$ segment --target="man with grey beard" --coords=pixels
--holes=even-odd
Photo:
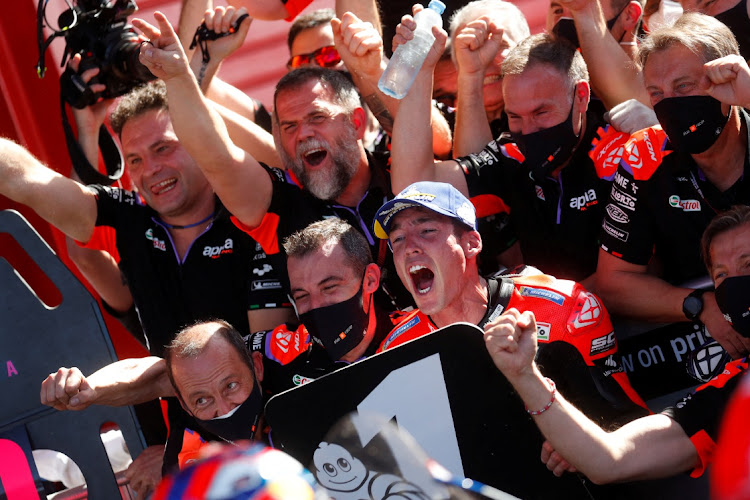
[[[276,146],[286,171],[263,166],[271,180],[271,193],[260,223],[237,216],[235,223],[258,240],[267,252],[279,248],[278,242],[316,220],[336,216],[345,220],[363,232],[379,265],[384,267],[382,285],[384,293],[377,300],[388,309],[410,305],[411,299],[398,279],[392,264],[392,258],[371,232],[374,217],[380,203],[392,197],[389,174],[386,169],[388,154],[367,152],[362,143],[366,119],[356,88],[347,76],[335,70],[309,67],[295,70],[284,76],[277,85],[274,97],[274,137]],[[256,176],[252,181],[257,184],[260,179]]]
[[[225,206],[232,213],[237,226],[254,236],[267,254],[282,251],[279,241],[317,220],[338,216],[362,231],[367,238],[377,262],[383,269],[382,287],[386,293],[377,299],[386,310],[410,304],[412,299],[397,277],[386,245],[372,235],[371,230],[377,208],[392,196],[389,176],[386,170],[387,156],[375,156],[367,152],[362,143],[366,120],[356,88],[349,78],[338,71],[321,68],[299,68],[282,77],[275,90],[273,119],[275,143],[287,171],[275,169],[262,164],[233,142],[222,119],[203,96],[172,27],[162,13],[155,13],[158,28],[137,18],[132,21],[152,42],[141,50],[140,59],[155,75],[165,81],[171,105],[169,111],[177,136],[194,159]]]

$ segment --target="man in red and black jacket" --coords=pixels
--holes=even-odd
[[[380,269],[373,261],[366,238],[351,225],[337,218],[331,218],[314,223],[290,236],[284,242],[292,296],[300,322],[282,324],[272,330],[256,333],[248,337],[248,349],[264,354],[265,375],[263,384],[266,394],[272,395],[303,384],[375,353],[378,347],[404,313],[385,311],[374,299],[374,294],[380,285]]]
[[[554,376],[562,391],[595,420],[608,424],[619,423],[648,412],[644,403],[631,386],[617,356],[617,343],[609,316],[599,300],[577,283],[541,274],[483,279],[477,272],[477,257],[482,247],[482,240],[475,228],[476,217],[474,207],[458,190],[447,183],[422,182],[411,185],[382,207],[376,216],[375,233],[382,238],[388,238],[399,275],[420,309],[405,317],[380,346],[387,349],[456,322],[469,322],[486,329],[491,328],[503,312],[511,307],[533,311],[539,320],[538,336],[543,344],[537,360],[547,375]]]

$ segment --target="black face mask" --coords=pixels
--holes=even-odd
[[[698,154],[707,150],[715,143],[728,121],[730,113],[724,115],[721,109],[721,102],[710,96],[683,96],[663,99],[654,106],[654,110],[660,123],[672,146],[678,151],[690,154]]]
[[[337,361],[354,348],[362,341],[366,334],[370,316],[363,311],[363,291],[361,286],[359,290],[351,299],[328,306],[318,308],[299,315],[300,320],[306,328],[315,342],[323,346],[332,360]]]
[[[575,24],[573,18],[561,17],[552,29],[552,33],[555,38],[569,41],[576,49],[580,48],[580,44]],[[607,29],[610,33],[617,20],[628,5],[627,3],[616,16],[606,22]],[[617,42],[621,42],[625,32]]]
[[[731,324],[734,329],[744,337],[750,338],[750,275],[725,278],[715,291],[715,296],[718,307],[724,315],[725,319]]]
[[[258,420],[263,408],[263,398],[259,383],[255,380],[253,389],[246,400],[240,405],[225,415],[208,420],[195,419],[203,429],[231,443],[244,439],[249,440],[253,440]]]
[[[530,170],[534,180],[539,181],[549,175],[560,166],[570,159],[577,145],[580,133],[576,135],[573,129],[572,119],[573,115],[573,105],[571,105],[570,113],[564,121],[552,127],[528,134],[511,133],[511,137],[515,141],[525,158],[524,163]]]

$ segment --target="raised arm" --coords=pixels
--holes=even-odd
[[[80,184],[59,174],[45,166],[23,147],[6,138],[0,138],[0,193],[14,201],[30,207],[45,220],[72,238],[85,242],[89,240],[93,231],[97,214],[95,195]]]
[[[340,19],[332,19],[332,27],[336,46],[347,68],[351,73],[363,99],[387,133],[393,135],[393,120],[399,112],[401,101],[386,95],[379,91],[377,83],[387,65],[383,55],[383,42],[381,34],[370,22],[363,21],[349,11]],[[431,106],[430,113],[431,146],[430,150],[436,157],[447,157],[452,147],[452,138],[449,125],[436,106]]]
[[[589,70],[592,87],[608,109],[630,99],[635,99],[649,106],[650,101],[644,85],[641,72],[609,31],[607,27],[605,18],[598,0],[561,0],[561,3],[570,9],[576,26],[582,54]],[[642,9],[638,2],[631,1],[620,16],[625,28],[631,30],[639,20]]]
[[[243,44],[248,33],[253,18],[247,17],[242,22],[236,32],[231,35],[212,40],[204,41],[205,45],[198,44],[195,48],[190,59],[190,65],[204,94],[207,93],[213,79],[223,61]],[[220,34],[231,33],[238,20],[248,12],[244,8],[236,9],[232,6],[226,7],[220,6],[205,11],[203,21],[207,30]],[[203,51],[204,46],[206,50],[206,55]],[[208,61],[203,60],[207,57]]]
[[[261,162],[273,167],[283,168],[275,146],[273,136],[257,124],[243,115],[238,113],[215,102],[211,102],[212,107],[216,110],[224,121],[229,135],[235,145],[250,153],[257,161]]]
[[[336,17],[341,20],[347,12],[352,13],[364,22],[369,22],[377,31],[382,39],[382,28],[380,11],[377,0],[336,0],[335,7]]]
[[[541,374],[534,361],[536,350],[536,324],[533,313],[511,309],[485,327],[485,339],[488,351],[497,366],[512,384],[532,414],[535,422],[556,451],[575,467],[596,483],[605,483],[630,480],[665,477],[689,470],[699,464],[698,453],[682,427],[665,415],[652,415],[635,420],[612,433],[605,432],[564,399]]]
[[[120,270],[114,258],[106,251],[80,247],[72,238],[66,237],[66,245],[70,259],[105,302],[114,310],[120,312],[126,312],[133,306],[133,300],[129,288],[123,281]],[[78,142],[86,158],[92,166],[98,166],[98,140],[100,127],[103,123],[112,100],[104,100],[82,109],[72,108],[75,123],[78,134]],[[92,68],[82,73],[81,78],[86,85],[99,72],[99,68]],[[81,57],[77,54],[71,58],[70,67],[77,72]],[[93,92],[102,92],[106,87],[102,84],[95,84],[90,86]],[[69,177],[76,181],[81,181],[73,168]]]
[[[189,59],[192,55],[193,50],[189,49],[193,36],[196,30],[201,23],[206,10],[212,7],[212,0],[182,0],[182,5],[180,11],[177,30],[182,45]]]
[[[290,17],[290,13],[286,6],[287,1],[277,0],[228,0],[228,3],[238,8],[243,7],[247,9],[251,17],[261,20],[281,20]],[[298,4],[303,4],[303,1],[292,0],[288,0],[289,3]],[[304,5],[300,5],[298,9],[304,8]]]
[[[435,163],[432,150],[432,136],[430,130],[432,85],[434,68],[443,52],[447,36],[445,30],[434,28],[435,42],[408,93],[401,101],[398,114],[394,123],[391,147],[391,175],[392,191],[398,192],[416,181],[438,181],[450,183],[466,195],[468,190],[464,176],[456,161],[446,161]],[[404,16],[393,41],[396,46],[412,38],[415,24],[411,16]]]
[[[259,225],[271,202],[272,190],[271,180],[262,166],[252,155],[233,143],[221,118],[204,97],[189,67],[188,62],[171,25],[162,13],[156,11],[155,16],[159,29],[140,19],[134,19],[133,24],[144,32],[152,43],[141,46],[141,61],[157,76],[165,81],[168,94],[170,115],[176,134],[187,151],[197,163],[228,210],[245,224],[252,227]]]
[[[485,71],[501,49],[508,46],[503,40],[503,30],[493,21],[484,16],[463,27],[456,36],[453,49],[456,57],[458,75],[457,80],[458,85],[454,149],[454,156],[458,157],[479,152],[493,139],[484,105],[484,93],[483,88]]]
[[[142,403],[161,397],[175,396],[174,391],[169,381],[166,369],[166,362],[160,357],[146,357],[121,360],[110,364],[86,377],[76,368],[61,368],[55,373],[49,375],[41,384],[40,397],[41,403],[59,410],[82,410],[93,404],[112,406],[122,406]]]

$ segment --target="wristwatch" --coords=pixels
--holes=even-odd
[[[682,310],[687,319],[694,322],[698,322],[699,318],[704,306],[702,295],[709,290],[701,289],[697,289],[687,295],[683,301]]]

